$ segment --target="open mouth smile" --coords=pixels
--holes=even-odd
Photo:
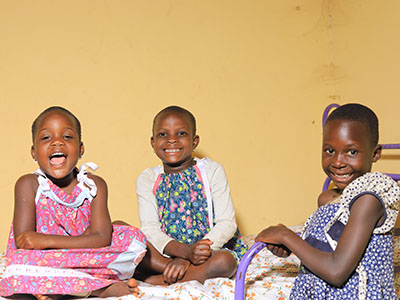
[[[50,158],[50,164],[55,165],[60,165],[64,163],[66,159],[67,156],[64,153],[60,152],[56,152],[52,154],[51,154],[49,158]]]
[[[352,176],[354,174],[350,173],[343,174],[339,174],[332,172],[331,173],[332,179],[337,182],[345,182],[349,180]]]
[[[164,151],[167,153],[177,153],[181,151],[181,149],[165,149]]]

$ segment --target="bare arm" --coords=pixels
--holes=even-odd
[[[339,286],[343,285],[357,266],[367,246],[374,228],[384,215],[384,209],[378,199],[374,195],[366,194],[357,199],[353,204],[348,222],[343,231],[339,239],[335,251],[331,252],[327,252],[321,251],[311,246],[289,229],[283,226],[274,226],[266,229],[257,236],[256,240],[276,244],[282,244],[295,253],[305,266],[318,276],[332,285]]]
[[[29,231],[36,231],[36,209],[35,200],[36,192],[38,187],[37,176],[33,174],[28,174],[19,178],[16,183],[14,189],[14,206],[13,225],[14,235],[16,239],[21,233]],[[16,247],[20,248],[20,246],[16,240]]]
[[[46,235],[36,232],[35,217],[35,209],[34,196],[36,191],[33,192],[33,197],[29,190],[29,183],[24,182],[25,180],[18,181],[16,185],[14,223],[14,231],[16,238],[16,245],[18,248],[31,249],[63,249],[86,248],[97,248],[107,246],[111,244],[112,227],[107,205],[107,185],[103,179],[94,175],[89,175],[90,178],[94,180],[97,186],[97,196],[92,200],[91,209],[91,221],[89,226],[85,232],[79,236]]]

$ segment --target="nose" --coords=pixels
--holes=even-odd
[[[52,142],[51,145],[53,146],[64,145],[64,141],[62,137],[55,137]]]
[[[346,165],[345,164],[344,158],[342,154],[339,153],[334,155],[332,163],[333,167],[337,168],[340,169],[338,168],[342,168]]]
[[[168,139],[168,143],[173,144],[177,142],[177,139],[173,136],[172,136]]]

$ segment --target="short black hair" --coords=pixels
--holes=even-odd
[[[339,120],[354,121],[359,122],[367,126],[369,135],[370,135],[371,145],[375,147],[378,143],[379,137],[379,124],[378,119],[375,113],[369,108],[361,104],[355,103],[350,103],[337,107],[328,117],[325,123],[335,120]]]
[[[68,110],[62,107],[58,106],[51,106],[39,114],[34,121],[31,128],[32,134],[32,138],[33,142],[34,142],[36,135],[37,127],[40,120],[47,114],[54,111],[58,111],[63,113],[67,115],[68,116],[72,117],[75,123],[79,139],[80,142],[81,140],[81,126],[80,122],[76,116]]]
[[[192,132],[194,137],[196,134],[196,120],[194,116],[191,112],[184,108],[177,106],[168,106],[157,113],[153,120],[153,123],[152,132],[154,132],[154,127],[158,117],[165,113],[176,113],[181,114],[187,117],[189,120],[192,126]]]

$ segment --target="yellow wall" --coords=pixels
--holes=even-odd
[[[208,156],[224,165],[229,179],[239,224],[244,234],[256,233],[266,226],[280,222],[292,225],[303,222],[314,209],[324,178],[320,165],[321,121],[323,108],[330,103],[362,102],[375,110],[381,121],[381,142],[400,142],[399,117],[400,108],[398,78],[400,45],[398,35],[400,2],[372,0],[310,1],[291,0],[269,1],[196,0],[144,1],[131,0],[99,1],[0,0],[0,124],[2,131],[0,192],[2,196],[2,208],[0,212],[0,248],[5,248],[13,209],[13,185],[18,177],[37,168],[30,156],[30,127],[33,120],[42,110],[51,105],[62,105],[74,112],[83,124],[83,140],[87,149],[82,161],[93,161],[99,164],[98,174],[106,179],[110,189],[109,206],[113,219],[122,219],[139,226],[135,190],[135,179],[143,169],[158,163],[149,144],[152,118],[163,107],[173,104],[184,106],[196,114],[201,141],[197,153]],[[400,172],[400,153],[392,150],[379,165],[380,169]]]

